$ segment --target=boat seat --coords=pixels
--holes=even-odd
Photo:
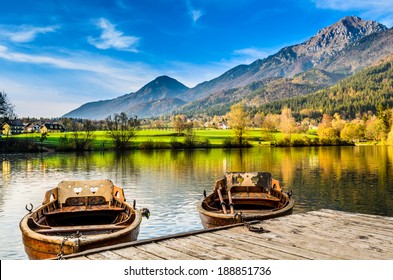
[[[272,177],[271,173],[267,172],[226,172],[225,177],[226,186],[230,191],[234,187],[257,187],[262,189],[267,192],[272,188]]]
[[[63,181],[59,183],[57,188],[58,196],[58,200],[60,208],[64,206],[96,205],[110,205],[113,199],[113,195],[114,187],[113,183],[109,180],[91,180],[85,181]]]
[[[243,192],[239,193],[233,192],[231,196],[233,201],[235,202],[237,200],[245,200],[243,199],[252,200],[266,200],[275,201],[279,202],[281,199],[268,193],[254,192]]]
[[[45,215],[48,216],[54,215],[62,213],[70,213],[90,211],[104,211],[102,210],[110,211],[114,211],[121,212],[125,210],[125,207],[119,207],[104,205],[93,205],[95,206],[89,205],[78,205],[76,206],[64,206],[55,210],[51,211],[45,212]]]
[[[42,229],[36,229],[35,232],[43,234],[56,233],[60,233],[75,232],[80,231],[78,232],[95,231],[103,231],[118,230],[123,229],[127,227],[127,225],[106,224],[104,225],[91,225],[71,226],[66,226],[54,227]]]

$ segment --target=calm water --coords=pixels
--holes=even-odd
[[[202,228],[196,208],[197,201],[203,197],[203,190],[211,191],[214,181],[222,176],[225,171],[270,171],[276,179],[280,180],[285,191],[292,190],[296,201],[294,213],[326,208],[364,213],[393,216],[393,147],[368,146],[362,147],[271,148],[265,147],[242,150],[238,149],[226,150],[217,149],[189,151],[134,151],[123,154],[117,154],[113,152],[78,154],[18,155],[0,155],[0,235],[2,239],[0,243],[0,260],[26,259],[18,225],[21,218],[26,214],[25,205],[31,203],[36,207],[40,204],[46,191],[54,187],[62,180],[91,179],[110,179],[116,184],[124,188],[128,202],[136,198],[138,208],[146,207],[150,209],[151,217],[143,220],[139,239],[143,239],[198,229]]]

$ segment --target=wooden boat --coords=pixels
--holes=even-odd
[[[19,223],[25,250],[30,259],[37,259],[60,258],[64,255],[80,252],[85,250],[124,242],[133,241],[137,239],[142,218],[142,213],[133,206],[126,202],[123,189],[116,186],[109,180],[91,180],[87,181],[63,181],[56,187],[46,192],[42,205],[33,211],[26,209],[30,211]]]
[[[243,222],[247,221],[268,219],[293,213],[294,201],[291,197],[291,193],[284,193],[280,186],[279,181],[273,179],[271,173],[265,172],[253,172],[249,173],[239,172],[229,172],[221,179],[216,181],[213,192],[207,196],[205,191],[205,196],[197,205],[202,224],[206,228],[210,228]]]

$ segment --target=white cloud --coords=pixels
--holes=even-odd
[[[325,9],[329,9],[343,11],[359,11],[362,18],[367,19],[372,19],[377,20],[391,28],[393,21],[393,0],[374,0],[370,1],[348,0],[343,1],[341,0],[313,0],[317,8]]]
[[[186,3],[188,11],[188,13],[190,16],[194,24],[196,24],[199,19],[204,15],[204,13],[203,11],[199,9],[195,9],[191,4],[189,0]]]
[[[134,62],[130,63],[117,60],[84,52],[73,52],[59,54],[25,53],[0,45],[0,60],[9,61],[4,65],[0,79],[0,88],[8,93],[12,102],[15,106],[15,111],[18,116],[45,116],[54,117],[62,115],[74,109],[87,102],[113,98],[135,91],[161,74],[154,68],[146,64]],[[29,64],[34,65],[35,71],[30,71],[31,67],[25,67]],[[42,100],[47,104],[43,106]]]
[[[24,43],[33,41],[39,34],[45,34],[50,32],[54,32],[60,27],[58,26],[51,26],[41,27],[26,25],[16,26],[4,25],[0,25],[0,36],[4,37],[13,42],[18,43]]]
[[[190,10],[189,12],[191,16],[194,23],[196,23],[198,19],[202,16],[203,16],[203,12],[204,11],[200,10],[192,9],[194,10]]]
[[[97,25],[102,31],[101,36],[98,38],[88,37],[88,42],[93,45],[97,48],[102,49],[109,49],[111,48],[119,50],[137,52],[136,46],[139,42],[140,38],[132,36],[127,36],[123,34],[123,32],[116,30],[116,26],[109,22],[107,19],[102,18],[98,21]]]
[[[82,71],[86,71],[107,76],[108,80],[110,78],[129,80],[130,72],[147,71],[152,71],[147,65],[140,63],[127,63],[103,57],[99,57],[85,52],[73,52],[69,54],[63,54],[63,56],[50,55],[46,54],[28,54],[11,50],[4,46],[0,45],[0,59],[4,59],[16,63],[25,63],[54,67],[60,69]]]

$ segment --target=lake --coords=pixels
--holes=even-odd
[[[19,228],[19,221],[27,212],[24,206],[31,203],[36,207],[40,205],[46,191],[56,186],[61,180],[109,179],[124,189],[127,200],[131,202],[135,199],[137,208],[147,207],[151,213],[150,219],[143,218],[139,239],[143,239],[194,230],[202,228],[195,203],[203,197],[203,191],[212,191],[215,180],[222,177],[225,171],[270,171],[274,178],[279,180],[285,192],[292,190],[296,201],[294,213],[326,208],[354,212],[389,216],[393,216],[393,147],[379,146],[356,146],[354,147],[320,147],[286,148],[258,147],[247,149],[216,149],[185,151],[165,150],[140,150],[121,153],[111,152],[32,154],[0,154],[0,217],[1,227],[0,260],[19,260],[28,259],[24,251]]]

